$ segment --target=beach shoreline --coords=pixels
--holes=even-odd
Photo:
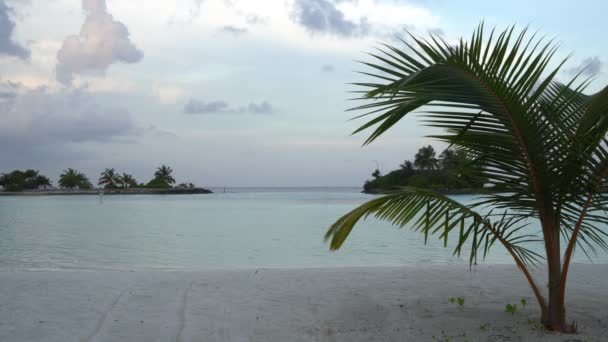
[[[421,265],[416,266],[394,267],[359,267],[337,268],[149,271],[0,271],[0,340],[5,341],[444,341],[477,341],[528,340],[561,341],[573,337],[578,340],[599,341],[608,339],[608,300],[603,289],[608,288],[608,265],[573,264],[567,297],[569,321],[576,320],[580,334],[572,336],[541,332],[535,324],[539,314],[533,295],[520,272],[512,265],[480,265],[472,268],[462,265]],[[505,304],[518,304],[518,311],[513,315],[505,312]],[[544,269],[536,269],[533,274],[543,284]],[[464,299],[464,305],[450,302],[451,297]],[[520,303],[523,297],[528,302],[525,307]]]

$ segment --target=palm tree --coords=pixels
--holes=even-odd
[[[414,166],[413,162],[409,160],[405,160],[400,166],[402,174],[406,176],[408,176],[414,173]]]
[[[41,187],[41,186],[45,189],[48,187],[52,186],[50,179],[45,176],[41,175],[37,175],[34,182],[35,182],[36,188]]]
[[[119,183],[123,188],[127,188],[136,187],[138,184],[136,180],[132,175],[125,173],[124,173],[120,176],[119,177]]]
[[[63,171],[63,172],[60,176],[58,184],[61,188],[68,189],[73,189],[77,188],[82,189],[91,189],[92,185],[88,179],[85,175],[72,168],[68,168],[68,169]]]
[[[98,186],[103,186],[103,188],[108,189],[113,189],[117,188],[119,183],[120,183],[120,177],[115,171],[113,168],[108,168],[110,169],[105,169],[102,173],[101,171],[100,177],[98,181]]]
[[[430,145],[428,145],[419,149],[415,156],[414,165],[418,168],[424,170],[432,170],[437,169],[439,163],[436,157],[435,149]]]
[[[157,170],[154,175],[155,179],[164,181],[169,184],[174,184],[175,180],[172,175],[171,175],[173,171],[172,168],[165,165],[161,165]]]
[[[379,169],[377,169],[372,173],[372,177],[375,179],[379,179],[381,177],[381,173]]]
[[[459,163],[459,159],[457,153],[454,149],[450,148],[446,148],[440,155],[439,160],[440,164],[443,169],[453,169],[457,168]]]
[[[608,202],[608,138],[608,87],[593,95],[584,94],[589,80],[579,81],[577,76],[564,85],[555,79],[565,60],[560,62],[555,69],[547,69],[556,49],[552,42],[542,43],[534,36],[528,37],[527,28],[517,34],[513,28],[486,38],[482,24],[474,32],[470,41],[461,40],[455,47],[433,34],[428,41],[412,35],[413,46],[403,41],[411,50],[385,45],[382,53],[373,55],[379,62],[366,64],[375,69],[376,81],[362,83],[365,104],[357,108],[369,110],[372,119],[355,132],[361,131],[379,123],[364,144],[369,144],[388,130],[403,117],[423,107],[426,123],[446,131],[433,137],[465,151],[474,158],[487,177],[486,182],[501,192],[481,196],[472,204],[466,205],[435,192],[413,188],[405,188],[366,203],[342,217],[331,226],[326,234],[333,251],[341,246],[359,219],[370,214],[399,226],[411,224],[426,235],[438,233],[447,244],[448,235],[456,235],[455,253],[459,254],[466,243],[470,248],[469,261],[473,262],[497,242],[506,249],[526,278],[540,307],[541,321],[547,329],[568,332],[576,329],[566,324],[565,292],[568,273],[575,248],[586,254],[599,248],[608,249],[605,206]],[[548,292],[545,298],[527,268],[538,261],[547,262]],[[541,248],[538,253],[530,246],[535,240]],[[564,253],[560,253],[562,238],[566,247]],[[522,230],[527,221],[532,226]]]

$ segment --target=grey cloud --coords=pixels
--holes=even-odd
[[[72,161],[92,157],[88,151],[83,148],[83,143],[105,144],[111,142],[118,142],[122,139],[135,136],[136,127],[128,111],[120,107],[103,105],[92,95],[77,89],[72,89],[54,92],[42,87],[31,90],[19,85],[14,96],[0,102],[0,116],[2,120],[0,127],[0,166],[7,168],[27,167],[46,164],[55,166],[66,161]],[[2,83],[0,89],[10,89],[16,86]]]
[[[158,127],[154,125],[150,125],[146,128],[143,128],[137,129],[137,133],[135,133],[139,136],[143,136],[164,137],[176,138],[179,137],[175,133],[165,130],[157,128]]]
[[[335,71],[335,67],[333,65],[329,65],[329,64],[327,65],[323,65],[321,69],[321,71],[329,73]]]
[[[264,101],[258,104],[254,103],[250,103],[247,107],[247,111],[254,114],[271,114],[275,111],[274,110],[273,106],[268,102]]]
[[[566,71],[570,74],[573,75],[577,74],[582,71],[582,76],[592,76],[597,74],[601,72],[604,64],[597,56],[593,57],[589,57],[585,59],[576,67],[571,68]]]
[[[248,31],[247,28],[241,28],[229,25],[225,26],[220,29],[221,32],[231,34],[237,36],[245,33]]]
[[[191,99],[185,106],[184,111],[187,114],[202,114],[219,113],[228,111],[228,104],[223,101],[214,101],[206,103],[195,99]]]
[[[309,31],[313,33],[319,33],[334,34],[342,36],[356,36],[368,34],[370,28],[366,19],[364,18],[358,22],[354,22],[346,19],[343,13],[336,7],[336,3],[328,0],[295,0],[292,15],[292,19],[304,27]]]
[[[184,113],[189,114],[220,114],[224,113],[229,114],[247,113],[254,114],[272,114],[274,111],[274,107],[269,102],[265,101],[258,103],[253,102],[239,108],[231,107],[226,101],[218,101],[204,102],[196,99],[192,99],[184,106]]]
[[[117,62],[130,63],[138,63],[143,57],[143,53],[130,41],[128,29],[124,24],[115,20],[112,15],[107,12],[105,0],[83,0],[82,5],[87,14],[86,18],[79,35],[72,35],[67,37],[57,55],[56,77],[58,81],[64,84],[70,84],[75,74],[90,73],[103,73],[112,64]]]
[[[83,10],[90,12],[105,12],[107,11],[107,7],[105,1],[106,0],[82,0],[82,4]]]
[[[16,57],[22,59],[28,59],[30,56],[30,50],[24,47],[13,40],[12,36],[15,26],[15,24],[10,15],[14,10],[6,4],[4,0],[0,0],[0,54]]]
[[[0,100],[3,100],[12,99],[16,97],[16,93],[14,92],[4,91],[0,91]]]
[[[68,92],[53,93],[44,88],[36,88],[17,95],[5,102],[0,109],[3,119],[3,124],[0,130],[4,136],[13,136],[28,137],[44,143],[57,143],[95,141],[108,141],[115,137],[128,135],[134,128],[130,115],[124,108],[98,105],[90,95],[77,90],[72,90]]]

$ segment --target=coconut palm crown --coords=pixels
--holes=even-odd
[[[422,147],[416,154],[414,162],[414,166],[420,169],[425,170],[433,170],[437,169],[439,165],[439,161],[436,157],[436,153],[434,149],[431,145]]]
[[[108,168],[101,172],[100,177],[98,181],[98,185],[101,186],[106,189],[113,189],[117,188],[120,183],[121,183],[120,176],[121,175],[117,174],[114,168]]]
[[[373,62],[363,63],[372,70],[363,73],[373,80],[356,84],[361,92],[364,103],[354,109],[366,111],[358,118],[369,118],[355,133],[374,128],[364,144],[370,144],[410,113],[418,112],[429,126],[440,128],[442,132],[432,136],[473,157],[495,192],[481,196],[472,204],[466,205],[435,192],[414,188],[403,188],[369,201],[337,220],[325,234],[332,250],[340,248],[357,222],[370,215],[402,227],[409,226],[427,235],[435,234],[447,243],[448,237],[456,237],[455,254],[468,249],[471,264],[495,245],[502,245],[512,257],[530,285],[540,307],[542,323],[550,330],[571,331],[575,328],[567,323],[564,303],[567,277],[574,250],[589,254],[608,247],[605,241],[608,219],[605,210],[608,201],[606,177],[608,173],[608,88],[587,96],[588,79],[580,80],[580,73],[567,83],[561,83],[555,78],[567,59],[554,62],[556,45],[524,30],[518,32],[512,27],[502,32],[484,30],[483,23],[474,32],[469,41],[461,40],[453,46],[434,34],[425,40],[411,34],[403,49],[385,44],[371,56]],[[528,270],[531,264],[547,265],[548,290],[540,289]],[[533,243],[539,243],[539,249],[530,249]]]
[[[169,184],[173,184],[175,183],[175,179],[173,178],[172,173],[173,171],[171,167],[164,165],[160,165],[162,166],[158,167],[156,172],[154,173],[155,179],[164,181]]]
[[[82,189],[88,189],[92,188],[92,185],[87,177],[83,173],[71,168],[66,169],[68,170],[64,170],[60,176],[58,184],[62,188],[73,189],[77,188]]]

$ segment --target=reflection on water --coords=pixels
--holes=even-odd
[[[48,269],[65,268],[88,269],[184,269],[271,267],[313,267],[389,265],[467,262],[465,255],[460,261],[436,238],[431,238],[425,247],[421,234],[370,219],[357,227],[343,248],[332,254],[322,239],[326,229],[334,220],[371,196],[358,193],[358,189],[316,189],[229,189],[210,195],[142,196],[104,196],[102,203],[97,196],[35,197],[0,197],[0,269]],[[497,245],[487,259],[486,263],[510,263],[509,256]],[[594,262],[608,262],[608,257],[602,253]],[[457,196],[462,201],[470,201],[472,196]],[[589,262],[583,257],[577,256],[576,262]]]

